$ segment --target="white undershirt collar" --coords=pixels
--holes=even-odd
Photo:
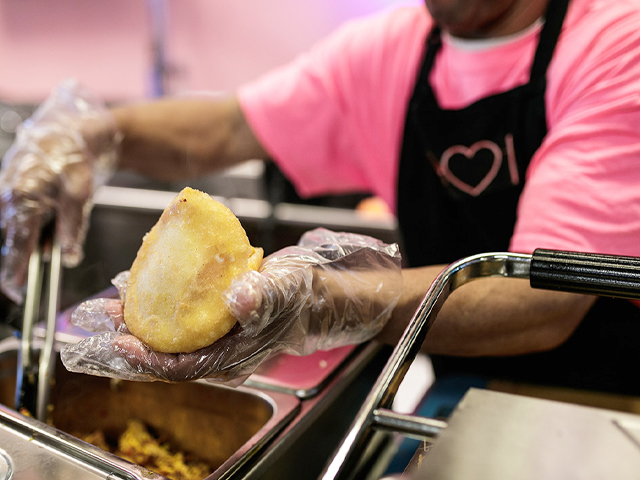
[[[456,48],[461,50],[472,51],[488,50],[489,49],[508,44],[528,35],[534,31],[539,31],[542,27],[544,23],[544,18],[538,18],[534,23],[522,31],[509,35],[499,37],[491,38],[471,39],[452,36],[447,32],[443,32],[442,36],[444,41]]]

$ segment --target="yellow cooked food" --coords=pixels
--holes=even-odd
[[[171,353],[191,352],[211,344],[229,332],[236,321],[226,308],[221,294],[238,275],[261,266],[263,249],[252,247],[240,222],[228,208],[205,193],[186,187],[167,207],[156,224],[145,236],[133,264],[124,302],[124,320],[130,332],[156,351]]]
[[[147,426],[138,420],[128,420],[126,430],[117,438],[117,445],[112,445],[108,442],[103,430],[97,430],[88,434],[76,434],[75,436],[104,450],[112,453],[124,459],[174,480],[201,480],[211,473],[212,469],[206,462],[191,458],[183,452],[176,450],[165,441],[151,434]]]

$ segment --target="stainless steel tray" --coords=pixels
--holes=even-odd
[[[405,471],[405,479],[454,480],[565,480],[569,479],[592,480],[637,480],[640,475],[640,445],[637,440],[640,429],[640,416],[615,411],[486,390],[469,389],[449,419],[447,427],[427,452],[420,452],[415,465]]]
[[[75,374],[66,371],[57,357],[55,383],[50,394],[51,410],[50,421],[54,427],[12,411],[15,388],[16,361],[19,344],[13,337],[0,341],[0,404],[0,442],[0,461],[3,449],[13,474],[12,479],[57,478],[164,478],[80,440],[79,436],[101,428],[106,435],[115,436],[124,431],[128,419],[139,419],[170,440],[173,445],[207,462],[213,470],[206,480],[227,478],[248,461],[295,416],[301,405],[295,396],[242,387],[232,389],[204,382],[193,382],[177,384],[116,381],[106,378]]]

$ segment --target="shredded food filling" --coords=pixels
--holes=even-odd
[[[168,444],[155,437],[143,423],[137,420],[128,420],[127,429],[119,436],[116,448],[109,444],[102,430],[97,430],[89,434],[78,436],[83,440],[127,460],[173,480],[201,480],[211,473],[210,466],[203,461],[188,459],[183,452],[174,452]]]

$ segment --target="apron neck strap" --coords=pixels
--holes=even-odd
[[[547,9],[545,16],[545,22],[540,34],[540,38],[532,66],[530,76],[531,80],[545,77],[547,68],[551,61],[557,41],[559,37],[570,0],[550,0]],[[433,64],[435,56],[441,45],[441,28],[435,24],[428,37],[427,46],[427,50],[422,71],[427,73]]]
[[[569,0],[550,0],[546,12],[544,25],[540,34],[539,44],[536,52],[531,70],[531,79],[544,78],[546,74],[547,67],[551,61],[557,41],[559,37],[568,7]]]

